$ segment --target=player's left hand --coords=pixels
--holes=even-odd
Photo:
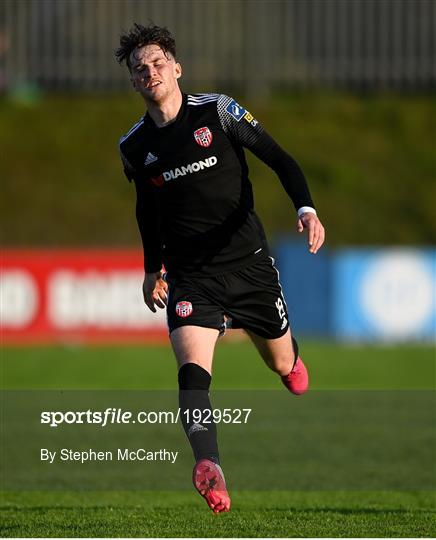
[[[300,234],[304,229],[308,229],[308,238],[309,252],[315,254],[321,247],[324,242],[325,236],[325,230],[323,226],[315,213],[308,212],[301,215],[297,220],[297,230]]]

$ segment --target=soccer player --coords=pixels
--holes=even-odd
[[[116,56],[120,63],[126,62],[134,89],[144,98],[147,112],[120,140],[120,151],[125,173],[136,189],[136,216],[143,244],[145,275],[143,290],[145,303],[152,312],[166,306],[170,339],[178,365],[179,399],[183,426],[193,450],[196,462],[193,473],[193,483],[215,514],[230,510],[230,501],[220,463],[215,423],[194,422],[190,411],[211,411],[209,392],[215,343],[231,322],[233,328],[244,328],[269,368],[278,374],[291,393],[302,394],[308,389],[308,373],[298,353],[298,346],[290,331],[286,304],[261,223],[253,208],[253,194],[244,153],[246,147],[274,170],[297,211],[297,231],[308,230],[308,250],[315,255],[324,241],[324,229],[317,216],[304,175],[295,160],[270,137],[251,113],[225,94],[183,94],[179,86],[182,69],[176,58],[175,40],[165,27],[136,25],[121,36]]]

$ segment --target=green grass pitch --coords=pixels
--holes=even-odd
[[[214,516],[190,485],[190,471],[186,470],[186,489],[182,491],[147,491],[10,491],[2,493],[2,537],[326,537],[431,537],[436,535],[435,504],[434,491],[231,491],[232,478],[228,478],[233,507],[229,514]],[[176,389],[176,369],[170,350],[166,346],[144,347],[84,347],[71,345],[63,347],[7,348],[2,353],[2,380],[4,389]],[[304,358],[310,369],[313,390],[425,390],[434,389],[435,376],[434,349],[429,346],[345,346],[329,343],[306,342],[302,341],[301,345]],[[244,341],[223,342],[217,348],[213,385],[215,389],[279,389],[281,381],[265,367],[250,344]]]

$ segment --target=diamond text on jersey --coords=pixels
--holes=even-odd
[[[188,174],[196,173],[206,168],[216,165],[218,160],[216,156],[211,156],[211,157],[183,166],[162,173],[159,178],[163,177],[164,181],[169,181],[177,178],[180,176],[184,176]],[[152,179],[153,181],[156,179]]]

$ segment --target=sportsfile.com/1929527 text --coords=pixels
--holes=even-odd
[[[246,424],[252,411],[252,408],[196,409],[186,409],[182,411],[179,407],[176,411],[141,411],[137,412],[127,411],[120,408],[115,408],[111,407],[104,410],[68,411],[41,411],[40,423],[53,427],[58,427],[63,424],[93,424],[102,427],[117,424],[175,424],[179,422],[181,418],[188,423],[192,422],[204,424],[216,423],[231,424]]]

